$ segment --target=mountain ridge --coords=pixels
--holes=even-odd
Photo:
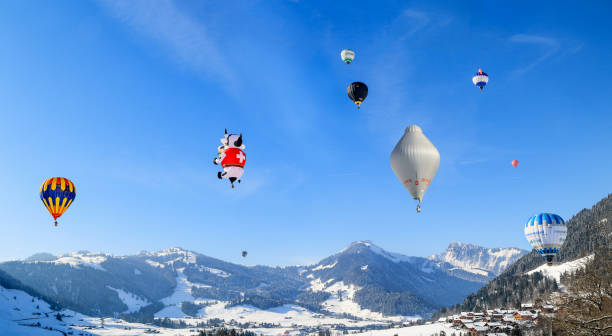
[[[191,302],[190,312],[205,308],[200,302],[211,300],[227,303],[228,307],[247,304],[264,310],[291,303],[324,314],[357,318],[374,318],[381,319],[385,316],[427,316],[443,305],[459,302],[465,296],[482,286],[484,282],[456,275],[462,271],[447,263],[387,251],[368,240],[351,242],[347,247],[315,264],[304,266],[247,266],[224,261],[179,247],[173,247],[157,251],[142,251],[138,254],[122,256],[84,251],[73,252],[55,256],[43,253],[21,260],[0,263],[0,269],[24,281],[63,306],[93,316],[120,314],[138,315],[137,308],[160,317],[182,315],[182,301]]]

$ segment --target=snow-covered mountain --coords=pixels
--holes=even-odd
[[[230,316],[249,320],[249,314],[255,319],[266,311],[282,308],[287,314],[293,314],[307,320],[315,315],[370,321],[405,320],[415,316],[427,316],[441,306],[454,304],[482,286],[482,279],[471,279],[467,276],[460,276],[463,271],[444,261],[409,256],[388,252],[368,241],[356,241],[346,248],[314,265],[306,266],[273,267],[263,266],[248,267],[231,263],[179,248],[172,248],[156,252],[143,252],[137,255],[117,256],[81,251],[60,256],[38,254],[25,260],[0,263],[0,270],[4,271],[63,307],[92,316],[169,317],[206,316],[210,318],[223,318]]]
[[[357,241],[349,245],[346,249],[323,260],[317,264],[301,271],[308,281],[307,292],[329,294],[321,304],[329,311],[340,313],[344,312],[360,316],[368,313],[350,308],[349,305],[388,315],[426,315],[441,305],[454,304],[481,286],[478,282],[463,280],[449,274],[441,267],[425,258],[409,256],[388,252],[368,241]]]
[[[472,244],[468,244],[457,242],[452,242],[445,251],[439,254],[430,256],[429,259],[436,262],[445,262],[454,266],[451,270],[456,275],[465,279],[467,275],[457,272],[461,271],[469,273],[469,278],[474,280],[481,279],[487,282],[498,275],[522,256],[529,252],[516,248],[487,248]]]

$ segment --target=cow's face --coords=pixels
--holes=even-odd
[[[230,148],[241,148],[243,144],[242,143],[242,135],[232,134],[228,134],[230,135],[226,135],[226,146],[228,146]]]

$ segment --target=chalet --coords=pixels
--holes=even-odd
[[[490,314],[491,320],[496,320],[498,321],[503,319],[504,315],[503,313],[499,312],[494,312]]]
[[[518,311],[513,314],[513,316],[516,320],[520,321],[527,320],[531,320],[535,318],[535,314],[529,311]]]
[[[486,334],[489,330],[489,328],[485,326],[477,326],[475,325],[469,330],[472,335],[486,335]]]
[[[550,305],[543,305],[541,310],[543,314],[544,313],[553,313],[555,309],[554,310],[554,306]]]
[[[534,306],[533,303],[523,303],[525,304],[521,304],[521,309],[524,310],[532,310]]]

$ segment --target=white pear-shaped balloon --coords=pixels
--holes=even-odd
[[[400,181],[410,193],[414,199],[419,201],[419,205],[417,205],[417,212],[420,212],[420,205],[426,192],[438,170],[440,162],[440,155],[437,149],[423,133],[420,127],[416,125],[411,125],[406,130],[404,134],[395,147],[391,154],[390,161],[392,169]]]

